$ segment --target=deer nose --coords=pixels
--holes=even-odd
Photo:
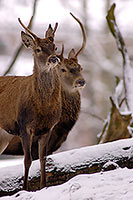
[[[80,86],[81,87],[83,87],[85,84],[86,83],[84,79],[80,80],[82,79],[80,79],[76,81],[76,84]]]
[[[51,62],[54,63],[59,62],[59,58],[58,58],[55,56],[51,56],[49,59],[50,64]]]

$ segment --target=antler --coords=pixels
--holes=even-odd
[[[60,55],[63,59],[64,49],[64,44],[62,44],[62,50]]]
[[[58,26],[58,23],[56,23],[54,29],[54,31],[51,25],[50,23],[47,31],[46,30],[45,37],[50,37],[50,36],[54,37],[54,33],[55,33]]]
[[[20,19],[19,17],[18,19],[19,23],[20,23],[25,30],[25,31],[29,33],[33,36],[36,41],[38,38],[31,30],[24,25]]]
[[[56,22],[54,29],[52,33],[54,36],[54,32],[55,33],[58,26],[58,23]]]
[[[59,56],[60,60],[63,60],[64,56],[63,58],[64,50],[64,44],[62,44],[62,49],[60,54],[56,54],[58,58]]]
[[[83,25],[78,18],[76,18],[70,11],[71,16],[78,22],[81,28],[83,36],[83,40],[82,45],[81,47],[75,55],[76,58],[79,54],[80,52],[81,54],[81,52],[84,48],[86,44],[86,35],[85,30]]]
[[[54,29],[54,31],[51,25],[50,23],[47,31],[46,30],[45,37],[54,37],[54,33],[55,33],[58,26],[58,23],[56,23]]]

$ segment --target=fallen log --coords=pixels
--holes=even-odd
[[[47,165],[46,169],[47,173],[47,184],[48,186],[60,184],[65,182],[71,178],[79,174],[89,174],[98,172],[102,172],[114,169],[118,167],[124,168],[125,167],[129,168],[133,168],[133,139],[126,139],[108,143],[91,146],[59,153],[47,157]],[[8,195],[15,193],[20,190],[21,190],[23,177],[22,176],[22,169],[23,165],[14,166],[6,168],[2,168],[0,174],[1,174],[0,179],[0,196]],[[40,169],[40,165],[38,160],[34,161],[31,167],[29,177],[29,189],[33,191],[39,189]]]

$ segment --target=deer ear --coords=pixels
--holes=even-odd
[[[69,53],[68,55],[68,59],[73,58],[75,58],[75,50],[73,48]]]
[[[32,50],[35,45],[35,43],[32,37],[28,34],[22,31],[21,34],[22,41],[24,45],[28,48],[32,48]]]

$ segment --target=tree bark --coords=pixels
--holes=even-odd
[[[133,139],[126,139],[113,142],[86,147],[78,149],[55,154],[47,157],[47,161],[46,170],[47,182],[47,186],[50,186],[64,183],[71,178],[79,174],[90,174],[98,172],[102,172],[114,169],[118,167],[122,167],[133,168]],[[23,170],[22,165],[18,165],[20,166],[15,166],[1,169],[0,184],[0,196],[8,195],[13,194],[22,189]],[[29,190],[35,191],[35,190],[39,189],[40,173],[40,169],[39,160],[34,161],[31,167],[29,177]]]
[[[119,110],[114,102],[112,98],[110,98],[112,105],[112,107],[108,117],[105,124],[103,128],[103,130],[98,140],[98,143],[103,143],[110,142],[121,139],[131,138],[131,135],[128,128],[132,119],[132,118],[131,114],[121,114]]]
[[[114,37],[116,41],[118,50],[121,52],[123,59],[123,77],[124,85],[125,95],[125,99],[127,107],[127,109],[131,112],[133,112],[133,86],[132,88],[133,82],[133,68],[132,68],[128,53],[123,37],[120,31],[116,22],[116,21],[115,17],[114,12],[116,6],[115,2],[111,7],[109,11],[108,12],[106,19],[107,19],[108,25],[112,34]]]
[[[103,143],[120,139],[128,138],[132,137],[132,129],[133,125],[132,121],[133,107],[133,69],[131,65],[129,57],[125,43],[122,35],[117,25],[115,17],[114,12],[116,6],[114,3],[109,10],[106,18],[110,30],[116,41],[117,47],[120,52],[121,52],[123,60],[123,80],[119,80],[119,82],[115,89],[114,99],[111,98],[112,107],[105,125],[103,129],[102,133],[99,138],[98,143]],[[122,109],[121,107],[122,103],[123,105],[123,99],[126,104]],[[121,95],[121,94],[124,87],[124,99]],[[119,105],[119,101],[121,102]],[[122,112],[120,111],[124,111],[124,113]]]

